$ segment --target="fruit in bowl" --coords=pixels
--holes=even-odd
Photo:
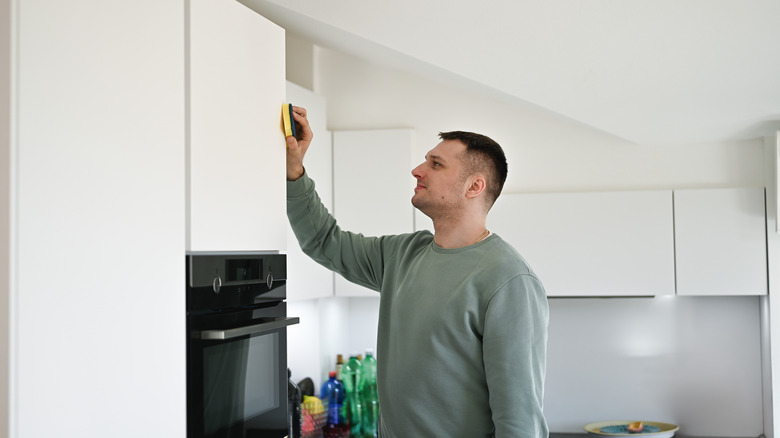
[[[644,425],[642,421],[638,421],[636,422],[632,422],[627,425],[626,428],[629,432],[636,433],[640,432],[644,429]]]
[[[622,420],[605,421],[587,424],[583,428],[590,434],[590,438],[638,438],[642,437],[653,438],[672,438],[679,427],[673,424],[654,421],[649,421],[637,422],[630,420],[624,419]],[[636,430],[641,430],[638,432],[629,430],[629,424]],[[635,428],[636,424],[641,424],[641,429]]]

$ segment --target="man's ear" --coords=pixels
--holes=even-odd
[[[482,194],[486,187],[486,182],[484,177],[480,174],[476,174],[470,178],[470,183],[466,191],[466,198],[469,199],[476,198]]]

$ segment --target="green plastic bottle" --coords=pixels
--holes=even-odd
[[[363,380],[362,388],[363,404],[363,420],[362,422],[364,438],[377,438],[378,434],[379,404],[377,388],[376,360],[373,354],[373,349],[367,349],[365,357],[363,361],[363,372],[362,376]]]
[[[357,353],[353,353],[342,369],[342,375],[343,381],[347,394],[346,404],[347,404],[348,419],[350,428],[350,437],[355,437],[359,438],[363,436],[363,430],[362,423],[364,415],[364,407],[362,393],[362,385],[363,381],[362,374],[362,364],[358,358]]]
[[[354,392],[358,392],[362,389],[363,377],[362,379],[363,371],[362,363],[358,358],[357,353],[352,353],[348,361],[344,365],[342,369],[342,378],[347,394]]]

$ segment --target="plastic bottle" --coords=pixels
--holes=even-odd
[[[363,438],[363,421],[365,414],[364,401],[361,393],[354,393],[350,394],[348,393],[347,398],[348,418],[350,437],[357,438]]]
[[[362,423],[364,415],[364,405],[362,397],[362,365],[358,358],[357,353],[353,353],[345,365],[342,371],[343,380],[347,393],[348,420],[350,427],[350,437],[362,437]]]
[[[376,371],[376,359],[374,358],[372,349],[367,349],[365,358],[362,364],[363,368],[363,389],[362,394],[363,398],[364,412],[362,425],[364,438],[376,438],[378,435],[379,403],[377,390]]]
[[[337,354],[336,369],[336,379],[343,382],[343,378],[342,373],[344,364],[343,355],[341,354]]]
[[[359,393],[362,388],[362,364],[358,358],[356,353],[351,354],[349,359],[342,369],[342,380],[347,393],[357,392]]]
[[[326,402],[329,400],[330,393],[335,386],[335,384],[332,379],[335,378],[335,371],[331,371],[329,374],[329,379],[325,381],[321,387],[320,396],[321,399]]]
[[[369,348],[366,351],[365,358],[362,363],[362,379],[363,381],[361,385],[364,389],[366,385],[372,385],[376,387],[377,380],[377,376],[376,371],[377,364],[376,360],[374,356],[373,349]]]
[[[346,399],[346,391],[343,384],[336,379],[336,372],[332,370],[329,374],[329,379],[322,385],[320,398],[327,401],[328,405],[328,410],[327,421],[322,430],[324,438],[346,438],[350,436],[350,429],[347,420],[345,408],[344,404]]]

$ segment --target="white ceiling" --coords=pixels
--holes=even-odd
[[[279,25],[318,44],[429,76],[432,75],[489,93],[502,100],[549,111],[639,144],[692,143],[752,139],[780,130],[780,0],[505,0],[471,1],[425,0],[398,0],[390,2],[363,0],[240,0]]]

